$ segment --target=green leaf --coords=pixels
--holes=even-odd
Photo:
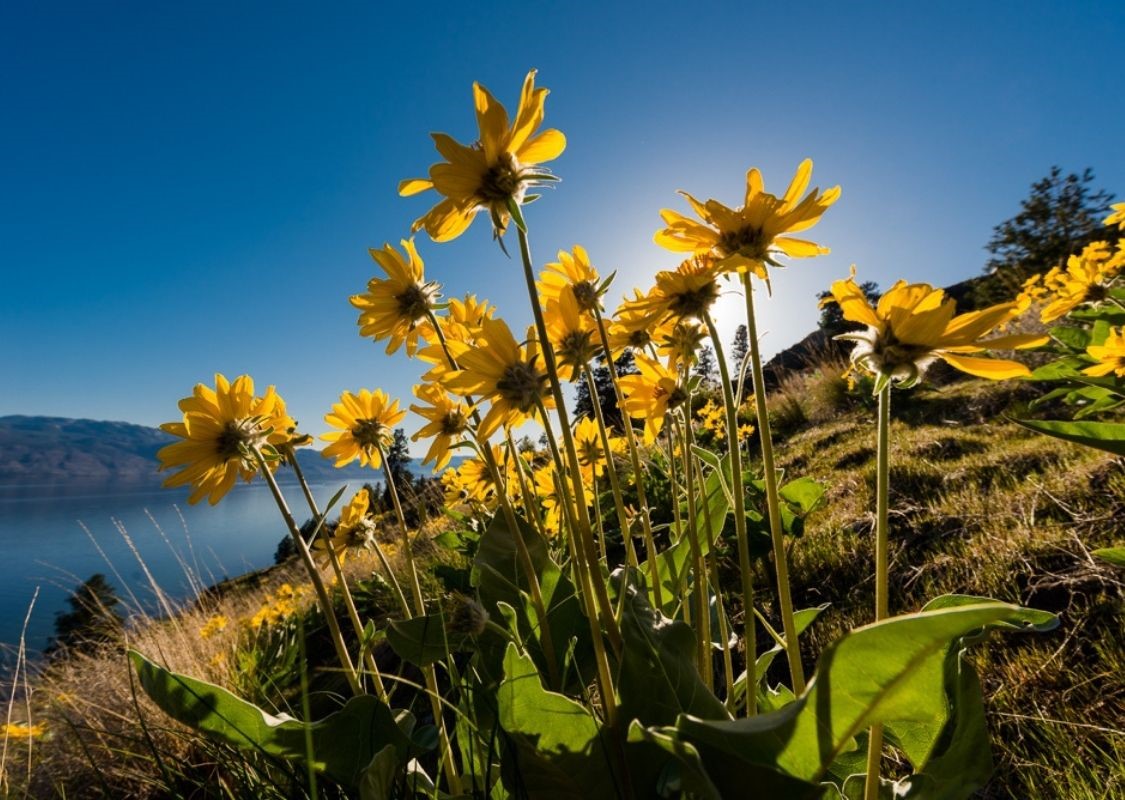
[[[166,670],[131,649],[128,654],[146,693],[164,712],[179,722],[235,747],[253,750],[278,758],[305,760],[308,754],[306,734],[311,734],[314,769],[347,786],[356,787],[377,753],[388,747],[393,749],[399,766],[405,765],[411,754],[420,750],[419,742],[412,738],[413,717],[403,710],[396,716],[387,705],[370,695],[353,697],[339,710],[316,722],[305,723],[284,715],[274,716],[216,685]]]
[[[360,777],[359,786],[360,800],[385,800],[392,797],[394,784],[400,770],[400,766],[397,754],[393,746],[388,745],[376,753]]]
[[[726,769],[725,761],[764,766],[807,781],[819,782],[839,755],[854,748],[854,736],[878,722],[903,727],[946,719],[943,665],[949,646],[970,632],[1003,623],[1024,628],[1044,627],[1052,616],[995,601],[951,606],[893,618],[854,630],[823,651],[815,677],[799,700],[776,712],[733,721],[705,721],[683,715],[675,726],[680,735],[697,746],[713,779],[715,769]]]
[[[450,633],[445,630],[443,616],[436,614],[419,616],[406,620],[391,620],[386,631],[386,638],[388,643],[399,657],[420,667],[428,666],[446,659],[450,653],[472,649],[472,637],[463,633]]]
[[[504,619],[500,604],[505,604],[515,610],[521,636],[534,635],[526,641],[534,658],[541,663],[544,656],[539,640],[539,623],[529,598],[529,583],[519,557],[515,535],[510,529],[502,514],[497,514],[481,537],[473,564],[473,581],[477,588],[482,604],[494,620]],[[536,531],[522,519],[518,519],[519,533],[527,549],[539,583],[549,622],[555,662],[560,668],[571,658],[577,666],[576,674],[568,677],[580,682],[592,675],[590,631],[572,583],[550,556],[546,544]],[[503,652],[492,650],[492,665],[497,669]]]
[[[1014,421],[1024,427],[1050,436],[1104,451],[1120,456],[1125,454],[1125,424],[1117,423],[1026,420],[1015,419]]]
[[[564,696],[543,689],[537,668],[529,656],[521,654],[514,644],[509,644],[504,655],[504,678],[497,693],[499,722],[513,745],[502,750],[502,776],[506,788],[516,796],[550,800],[569,800],[577,796],[597,800],[619,797],[612,769],[613,757],[604,743],[598,723],[584,706]]]
[[[1083,351],[1089,346],[1091,337],[1089,330],[1082,328],[1071,326],[1055,326],[1049,330],[1049,335],[1064,345],[1074,350]]]
[[[666,778],[662,785],[658,783],[657,794],[661,797],[677,797],[686,792],[687,796],[701,800],[723,800],[721,796],[707,774],[697,750],[692,745],[664,732],[651,728],[646,728],[634,719],[629,726],[627,740],[630,745],[645,743],[656,746],[671,755],[678,769],[673,775]],[[661,774],[667,776],[669,771],[665,769]]]
[[[622,719],[637,719],[646,726],[672,724],[680,713],[685,713],[705,719],[729,719],[724,705],[706,688],[699,675],[695,662],[697,640],[693,629],[684,622],[670,619],[651,607],[645,596],[630,585],[625,588],[626,594],[621,621],[621,631],[624,642],[618,686]],[[623,579],[623,573],[615,575],[619,584]]]
[[[1125,547],[1120,546],[1116,547],[1102,548],[1091,551],[1092,555],[1110,564],[1120,567],[1125,567]]]

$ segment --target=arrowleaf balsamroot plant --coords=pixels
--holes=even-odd
[[[441,539],[472,558],[472,586],[453,609],[424,594],[403,509],[385,454],[404,409],[378,389],[343,393],[329,413],[326,458],[383,470],[410,582],[405,593],[383,559],[400,608],[381,632],[360,617],[339,567],[351,548],[377,545],[365,491],[346,504],[334,529],[324,523],[333,508],[318,509],[299,471],[293,448],[306,444],[273,388],[259,398],[248,376],[198,387],[166,429],[185,440],[160,452],[164,468],[181,468],[167,484],[193,486],[192,501],[218,502],[238,477],[266,479],[301,556],[353,696],[322,720],[277,719],[228,691],[132,655],[144,690],[171,716],[231,745],[294,761],[363,800],[386,797],[568,798],[746,797],[827,798],[964,798],[988,779],[988,760],[968,756],[988,747],[979,680],[963,653],[989,630],[1045,630],[1057,624],[1053,615],[980,597],[945,595],[892,616],[887,577],[890,390],[914,385],[935,358],[975,375],[1005,380],[1031,374],[1021,363],[981,356],[984,351],[1040,346],[1046,337],[1006,333],[986,339],[1030,306],[1024,299],[961,315],[938,288],[899,282],[872,308],[852,278],[831,287],[845,319],[866,327],[853,334],[852,369],[874,376],[877,415],[876,605],[869,624],[851,630],[806,663],[799,637],[825,608],[795,609],[788,567],[804,518],[825,500],[825,486],[777,469],[755,319],[754,288],[790,258],[816,257],[829,249],[797,235],[814,227],[840,196],[840,189],[809,189],[813,162],[803,161],[783,195],[767,193],[759,170],[750,169],[740,207],[683,194],[697,219],[666,209],[655,241],[687,259],[657,274],[651,289],[634,289],[611,314],[604,305],[613,277],[602,278],[590,254],[578,244],[535,274],[527,190],[559,180],[541,165],[562,155],[567,139],[543,125],[547,90],[535,87],[534,70],[527,75],[514,122],[488,89],[472,87],[480,139],[467,146],[435,133],[442,162],[398,187],[404,197],[433,189],[443,198],[413,224],[437,243],[452,242],[483,212],[500,247],[514,232],[534,323],[522,336],[474,294],[443,301],[438,284],[426,281],[416,240],[370,251],[382,273],[350,300],[359,311],[360,332],[421,362],[412,410],[426,421],[413,440],[430,443],[425,459],[441,470],[448,514],[462,533]],[[1068,333],[1071,392],[1109,391],[1125,373],[1122,336],[1098,316],[1088,337]],[[591,417],[571,421],[563,384],[582,381],[597,398],[593,364],[629,353],[637,369],[608,375],[622,420],[608,421],[596,399]],[[728,370],[712,310],[727,282],[745,293],[748,364]],[[293,468],[315,522],[311,544],[300,534],[274,473]],[[378,670],[367,644],[381,636],[424,680]],[[1125,314],[1102,248],[1081,261],[1098,264],[1101,309]],[[720,386],[706,385],[694,370],[708,342],[719,362]],[[517,446],[511,431],[530,419],[543,426],[545,447]],[[340,630],[333,593],[342,601],[361,648],[350,648]],[[789,684],[769,684],[766,672],[784,652]],[[723,583],[728,547],[737,552],[735,590]],[[895,756],[894,780],[880,776],[889,749]],[[742,375],[748,365],[752,384],[744,404]],[[320,575],[330,565],[337,578],[331,587]],[[458,450],[469,456],[447,467]]]

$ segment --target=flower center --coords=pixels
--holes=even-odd
[[[400,316],[415,322],[428,314],[433,293],[433,288],[414,283],[395,297],[399,310]]]
[[[518,164],[513,156],[508,153],[502,153],[496,164],[490,167],[482,178],[479,191],[482,198],[488,203],[506,202],[510,198],[515,197],[521,188],[522,180]]]
[[[243,457],[243,446],[255,444],[261,437],[252,421],[248,419],[239,421],[227,421],[216,439],[216,449],[220,457],[224,460],[239,459]]]
[[[718,298],[719,290],[716,282],[711,281],[706,284],[679,292],[671,297],[669,307],[672,312],[681,317],[701,317]]]
[[[446,413],[441,420],[441,429],[443,435],[452,436],[461,434],[466,429],[466,418],[462,412],[455,410]]]
[[[593,311],[597,305],[598,296],[596,288],[592,282],[588,281],[582,281],[577,283],[572,284],[572,289],[580,309],[584,311]]]
[[[537,401],[542,396],[542,390],[546,382],[546,376],[538,374],[531,363],[521,361],[507,367],[502,376],[496,383],[497,393],[504,399],[513,405],[520,411],[525,413],[535,406]]]
[[[765,258],[768,252],[768,242],[761,229],[754,226],[747,226],[734,231],[727,231],[722,233],[716,246],[719,256],[724,257],[739,254],[755,260],[761,260]]]
[[[374,450],[382,446],[388,437],[389,432],[386,426],[381,421],[374,419],[360,419],[351,430],[351,434],[357,444],[366,450]]]

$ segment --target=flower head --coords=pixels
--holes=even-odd
[[[535,70],[531,70],[525,80],[515,121],[510,124],[506,110],[483,86],[474,82],[473,91],[480,139],[468,147],[441,133],[432,134],[438,151],[446,160],[430,167],[428,179],[408,179],[399,184],[399,193],[407,197],[433,188],[445,198],[414,223],[413,230],[424,228],[435,241],[444,242],[456,238],[466,230],[478,212],[487,211],[491,217],[496,236],[504,234],[510,217],[509,203],[522,204],[527,189],[553,179],[547,170],[537,165],[556,159],[566,147],[565,137],[559,130],[551,129],[536,133],[543,120],[547,90],[534,85]]]
[[[599,306],[600,291],[598,271],[591,265],[586,249],[579,245],[575,245],[571,253],[561,250],[557,253],[559,261],[547,264],[536,286],[542,302],[547,305],[552,299],[557,299],[564,289],[569,287],[573,292],[580,310],[587,313],[591,312]]]
[[[832,283],[831,293],[846,320],[866,325],[866,331],[839,336],[856,342],[851,358],[853,364],[884,379],[908,386],[917,382],[931,363],[938,358],[971,375],[993,379],[1020,377],[1031,374],[1025,365],[1013,361],[965,356],[991,349],[1015,349],[1039,346],[1049,339],[1041,335],[1014,335],[987,339],[983,337],[1008,321],[1019,311],[1019,302],[1000,304],[978,311],[956,315],[956,301],[944,297],[944,291],[925,284],[908,284],[901,280],[881,297],[876,307],[872,308],[860,286],[856,285],[854,267],[850,278]]]
[[[1112,374],[1119,378],[1125,378],[1125,328],[1111,329],[1102,345],[1092,345],[1087,348],[1087,354],[1099,362],[1082,370],[1084,374],[1097,377],[1106,376]]]
[[[232,384],[221,374],[215,374],[215,389],[197,383],[192,396],[180,401],[179,407],[183,414],[182,422],[163,423],[160,429],[181,439],[162,448],[157,454],[162,471],[179,467],[180,471],[168,477],[163,485],[169,488],[191,484],[193,490],[187,501],[193,505],[205,496],[213,506],[229,491],[240,475],[248,483],[258,471],[258,463],[254,451],[290,443],[296,424],[286,412],[284,403],[271,385],[264,396],[255,396],[253,380],[247,375],[239,376]],[[275,469],[278,461],[268,459],[269,468]]]
[[[1112,283],[1125,265],[1125,248],[1120,243],[1116,251],[1112,251],[1108,242],[1101,241],[1089,244],[1078,254],[1069,256],[1065,270],[1056,267],[1041,276],[1034,276],[1026,282],[1020,297],[1020,302],[1027,306],[1032,302],[1047,302],[1040,314],[1042,322],[1047,323],[1057,320],[1084,303],[1096,303],[1105,299]]]
[[[318,561],[326,565],[329,560],[328,554],[331,550],[337,557],[339,564],[344,564],[349,549],[369,546],[375,535],[375,526],[373,521],[368,515],[370,504],[370,496],[366,488],[358,491],[342,510],[337,525],[330,535],[322,535],[313,542],[313,550],[318,553]]]
[[[681,404],[687,397],[674,372],[660,363],[638,353],[635,359],[639,374],[622,376],[619,381],[624,397],[623,410],[631,418],[645,420],[644,439],[647,444],[653,443],[661,431],[667,411]]]
[[[596,321],[581,309],[573,287],[567,284],[560,288],[558,294],[546,301],[544,318],[547,334],[554,350],[559,377],[572,382],[601,349],[596,332]]]
[[[593,477],[600,477],[605,471],[610,454],[606,452],[599,427],[594,419],[590,417],[584,417],[576,423],[574,430],[574,440],[579,464],[585,475]],[[614,447],[614,440],[607,436],[611,449]],[[585,482],[592,483],[587,477]]]
[[[349,302],[361,312],[358,321],[361,336],[372,337],[377,341],[388,338],[387,353],[391,354],[405,343],[408,354],[413,355],[418,345],[419,325],[427,320],[438,290],[437,283],[425,283],[423,275],[423,263],[411,238],[401,241],[405,257],[388,243],[381,249],[371,249],[370,254],[386,273],[386,279],[371,278],[365,293],[352,296]]]
[[[0,737],[11,740],[28,740],[38,738],[44,735],[47,730],[45,725],[41,723],[30,724],[19,722],[5,723],[0,731]]]
[[[392,443],[394,427],[405,418],[406,410],[400,410],[398,400],[391,401],[384,391],[363,389],[357,394],[345,391],[340,397],[340,401],[332,406],[332,411],[324,417],[325,421],[336,430],[323,434],[321,438],[331,443],[321,452],[324,457],[335,459],[335,467],[340,468],[358,458],[362,465],[378,469],[382,463],[382,452]]]
[[[747,173],[745,198],[742,207],[732,209],[712,199],[702,203],[686,192],[681,192],[701,221],[694,220],[668,208],[660,213],[667,227],[655,234],[655,241],[668,250],[713,256],[723,270],[751,271],[760,278],[766,279],[766,264],[778,265],[774,257],[780,253],[792,257],[808,257],[828,253],[828,248],[788,235],[812,228],[841,194],[838,186],[821,193],[815,188],[802,198],[810,181],[813,162],[807,159],[800,164],[785,194],[780,198],[764,191],[762,176],[756,168]]]
[[[553,400],[548,389],[549,379],[541,363],[538,345],[532,338],[525,346],[517,343],[506,323],[501,320],[489,319],[482,322],[480,337],[476,347],[458,355],[460,370],[450,376],[446,382],[447,389],[464,396],[473,395],[489,399],[492,405],[479,426],[478,435],[486,440],[502,425],[506,427],[517,426],[536,414],[539,403],[553,407]]]
[[[225,615],[217,614],[210,617],[206,622],[199,630],[199,636],[203,639],[209,639],[217,635],[223,631],[228,627],[229,621]]]
[[[428,424],[412,436],[412,441],[433,437],[433,441],[422,463],[434,463],[434,470],[441,470],[448,464],[451,455],[450,451],[452,446],[460,442],[468,428],[470,409],[468,405],[450,397],[448,393],[437,384],[429,383],[413,387],[415,396],[426,405],[411,404],[410,410],[428,420]]]
[[[1116,225],[1125,231],[1125,202],[1111,205],[1112,213],[1104,220],[1104,224],[1108,227]]]

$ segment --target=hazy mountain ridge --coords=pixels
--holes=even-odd
[[[14,485],[75,482],[136,483],[159,483],[165,476],[158,473],[157,450],[176,439],[158,429],[124,422],[37,416],[13,415],[0,417],[0,484]],[[316,450],[305,449],[298,452],[301,466],[309,482],[337,479],[363,480],[374,483],[381,479],[381,472],[360,467],[355,463],[338,470]],[[417,474],[430,474],[416,458],[411,467]]]

